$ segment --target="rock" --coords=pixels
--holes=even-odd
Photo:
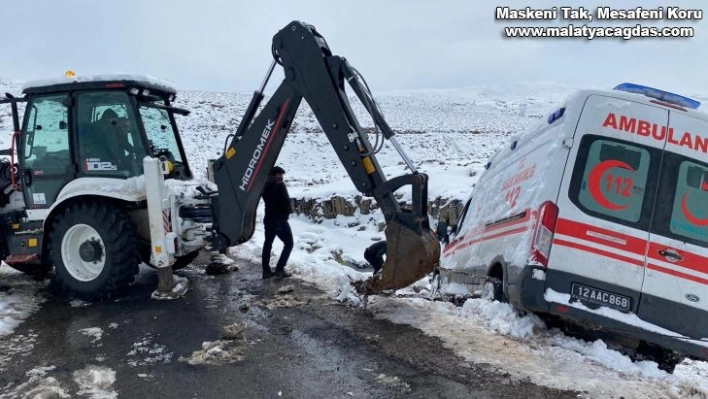
[[[277,293],[281,295],[284,294],[289,293],[294,291],[294,285],[287,285],[278,289]]]
[[[235,322],[234,324],[228,325],[224,327],[224,339],[229,339],[233,340],[242,338],[244,328]]]

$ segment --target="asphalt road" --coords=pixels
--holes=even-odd
[[[153,270],[143,270],[137,282],[118,298],[94,304],[78,304],[49,290],[44,295],[49,299],[11,335],[0,339],[0,398],[24,397],[27,393],[42,393],[42,398],[61,397],[57,392],[76,397],[172,398],[394,398],[402,397],[479,398],[577,398],[579,392],[559,391],[515,380],[484,365],[469,364],[443,347],[438,339],[430,337],[411,327],[375,319],[364,310],[340,305],[328,298],[327,294],[296,279],[260,281],[259,266],[241,263],[240,270],[227,275],[205,276],[201,267],[192,266],[178,273],[189,278],[192,287],[184,298],[170,301],[156,301],[149,298],[156,285],[156,276]],[[90,381],[103,388],[98,393],[80,386],[76,380]],[[115,375],[115,380],[105,378],[107,370]]]

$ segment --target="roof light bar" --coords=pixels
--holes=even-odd
[[[640,94],[668,103],[691,109],[697,109],[701,104],[700,102],[687,97],[646,86],[630,83],[622,83],[613,89],[633,93]]]

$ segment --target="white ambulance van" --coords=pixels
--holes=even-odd
[[[458,221],[453,239],[443,250],[440,273],[441,293],[452,295],[467,295],[481,292],[483,297],[506,301],[522,311],[533,312],[547,319],[597,332],[602,338],[615,338],[629,355],[656,360],[662,368],[670,371],[683,356],[708,359],[708,115],[694,110],[701,104],[689,98],[640,85],[625,83],[610,91],[578,91],[536,128],[515,137],[490,159]]]

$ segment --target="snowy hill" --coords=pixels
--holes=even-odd
[[[20,90],[22,82],[14,80],[0,78],[0,92],[3,96],[7,92],[14,95],[20,95]]]
[[[398,140],[417,168],[431,176],[430,197],[465,198],[487,158],[502,144],[508,135],[531,126],[542,118],[574,88],[554,85],[534,84],[518,85],[499,87],[472,87],[449,90],[420,90],[374,94],[389,124],[398,135]],[[288,180],[294,196],[317,198],[338,194],[346,196],[358,193],[352,185],[349,189],[340,182],[348,178],[335,153],[321,129],[309,107],[303,103],[294,122],[278,162],[288,170]],[[196,172],[210,158],[218,156],[223,150],[226,136],[235,131],[251,97],[246,94],[197,92],[186,92],[179,94],[175,105],[193,110],[191,115],[179,119],[184,141],[189,146],[197,145],[204,150],[189,155],[192,167]],[[388,143],[376,157],[389,177],[405,173],[404,161]],[[353,104],[360,122],[365,129],[374,127],[370,118],[357,99]],[[438,184],[437,176],[446,178]],[[369,138],[373,144],[375,137],[371,134]]]
[[[12,133],[12,123],[10,106],[6,105],[0,105],[0,148],[8,148],[10,137]],[[17,81],[0,78],[0,98],[4,98],[7,93],[17,97],[21,96],[21,82]],[[24,110],[24,107],[20,108]]]

